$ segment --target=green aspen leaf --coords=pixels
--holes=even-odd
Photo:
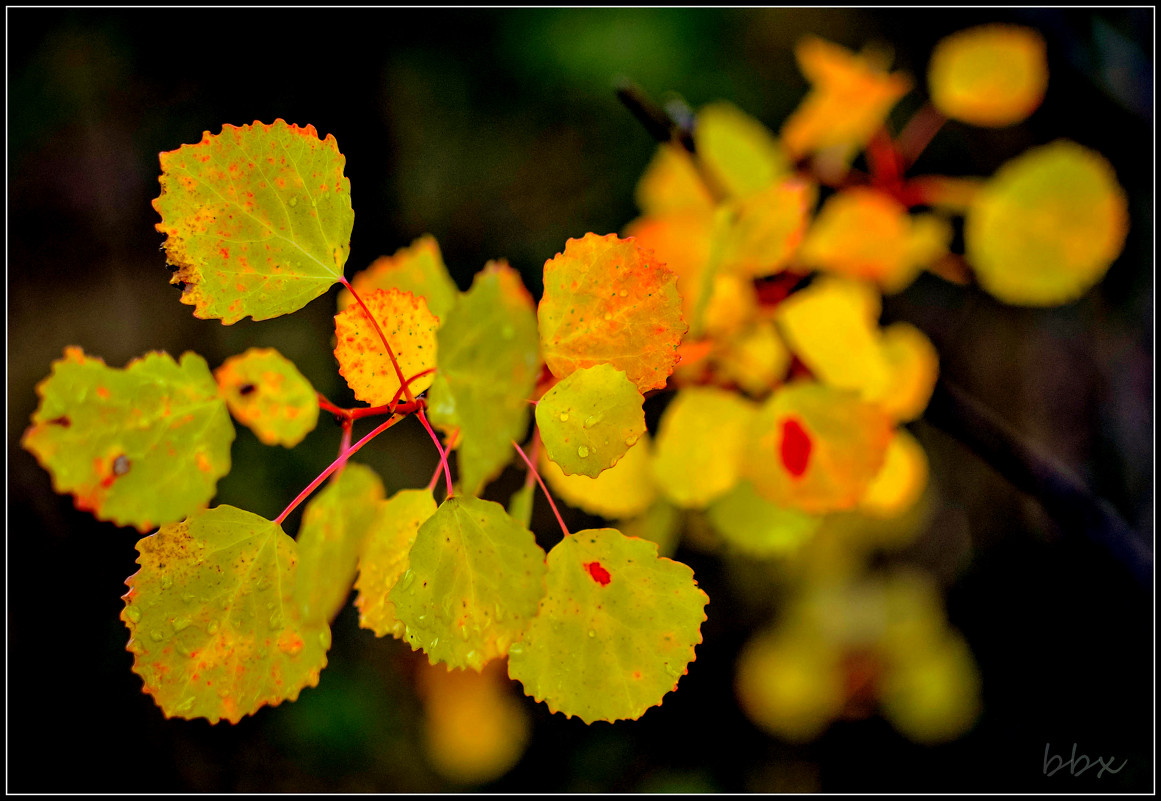
[[[1128,227],[1128,202],[1111,166],[1100,154],[1065,139],[1032,149],[1004,164],[976,195],[964,218],[965,254],[982,288],[1005,303],[1029,306],[1049,306],[1073,302],[1100,280],[1123,249]]]
[[[739,484],[708,506],[707,516],[714,529],[727,544],[741,553],[761,557],[793,553],[815,533],[823,518],[780,506],[765,499],[755,491],[752,484],[747,481]]]
[[[436,512],[437,507],[430,490],[402,490],[380,504],[358,563],[358,577],[354,584],[357,594],[355,603],[360,615],[360,627],[372,630],[379,637],[391,634],[397,638],[402,637],[404,628],[395,613],[395,605],[389,598],[389,593],[409,565],[409,553],[415,541],[420,526]]]
[[[140,571],[127,579],[126,605],[120,616],[132,634],[126,649],[134,655],[134,671],[144,680],[144,691],[152,696],[168,717],[207,718],[212,724],[223,718],[233,723],[264,706],[296,699],[303,687],[316,686],[331,642],[330,627],[324,622],[306,623],[294,595],[297,545],[277,524],[236,507],[222,506],[197,512],[182,523],[168,525],[138,543]]]
[[[580,474],[595,478],[604,470],[615,465],[646,431],[643,407],[644,398],[624,372],[608,364],[600,364],[572,372],[542,397],[537,406],[535,415],[542,440],[549,458],[558,464],[566,475]]]
[[[339,370],[358,399],[373,405],[388,405],[403,394],[399,375],[383,343],[385,337],[413,396],[425,391],[432,383],[431,371],[435,367],[437,355],[436,331],[440,321],[431,313],[423,299],[397,289],[375,289],[362,298],[379,327],[372,324],[362,306],[356,304],[335,315],[336,339],[334,353],[339,365]]]
[[[660,705],[665,694],[674,688],[695,657],[694,647],[702,641],[700,628],[708,598],[698,587],[689,566],[658,556],[657,543],[625,536],[614,529],[589,529],[567,536],[548,554],[547,591],[522,641],[509,649],[509,676],[523,684],[526,693],[555,711],[580,717],[585,723],[639,718],[649,707]]]
[[[404,637],[415,650],[424,650],[432,664],[442,662],[453,668],[481,669],[488,661],[508,654],[509,646],[522,636],[544,592],[545,555],[530,531],[511,518],[501,505],[469,496],[456,496],[446,500],[420,528],[409,556],[410,565],[388,596],[405,627]]]
[[[530,528],[535,494],[537,488],[535,483],[527,483],[512,494],[509,500],[507,511],[510,516],[526,528]]]
[[[493,261],[477,275],[470,290],[459,297],[437,334],[439,354],[438,369],[428,395],[428,413],[433,423],[449,428],[459,428],[458,467],[461,484],[470,494],[476,494],[486,482],[494,478],[513,457],[512,441],[524,440],[530,407],[527,401],[536,386],[540,367],[536,323],[532,300],[516,271],[502,261]]]
[[[77,509],[91,511],[99,519],[147,531],[160,524],[177,522],[212,499],[218,479],[230,471],[230,447],[235,435],[226,407],[205,360],[188,351],[177,364],[170,355],[156,351],[133,361],[124,369],[108,368],[101,359],[86,356],[79,347],[67,347],[61,360],[54,362],[52,374],[36,387],[41,401],[21,442],[52,476],[55,491],[74,494]]]
[[[302,610],[303,618],[309,623],[329,623],[341,610],[349,595],[359,562],[359,557],[384,497],[384,488],[378,475],[370,467],[349,462],[306,507],[297,540],[300,562],[295,589],[296,599]]]
[[[754,403],[732,392],[714,387],[690,387],[680,391],[663,413],[654,450],[651,473],[662,493],[677,505],[686,508],[702,508],[739,482],[746,445],[756,408]]]
[[[437,242],[433,237],[426,235],[414,241],[409,247],[398,249],[393,256],[383,256],[377,259],[367,268],[355,274],[351,282],[354,290],[363,296],[375,289],[396,289],[412,293],[415,297],[424,299],[430,311],[442,320],[453,304],[458,293],[458,288],[450,276],[445,265]],[[339,294],[337,303],[340,312],[356,301],[350,291],[343,289]]]
[[[637,247],[633,240],[622,240],[612,234],[603,237],[589,232],[583,239],[568,239],[564,251],[546,262],[544,269],[544,293],[538,308],[541,344],[546,363],[554,375],[563,378],[575,370],[605,362],[625,372],[641,392],[664,387],[677,362],[677,347],[687,329],[681,315],[681,301],[676,286],[676,276],[648,252]]]
[[[319,414],[318,396],[315,390],[294,364],[272,348],[251,348],[243,354],[227,359],[214,373],[230,412],[236,420],[251,429],[261,442],[268,445],[279,444],[289,448],[299,444],[316,426]]]
[[[163,220],[155,227],[168,236],[164,245],[169,263],[177,268],[169,283],[185,285],[181,301],[194,307],[198,318],[220,318],[223,324],[232,324],[248,315],[259,321],[297,311],[342,278],[353,224],[349,181],[344,175],[345,159],[332,135],[321,141],[312,125],[301,128],[279,119],[269,125],[258,122],[240,127],[225,125],[218,136],[205,132],[201,142],[161,154],[161,194],[152,204]]]

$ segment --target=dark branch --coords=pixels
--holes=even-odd
[[[677,142],[691,154],[695,153],[695,146],[691,131],[686,127],[674,121],[666,110],[656,104],[645,95],[640,88],[628,81],[621,81],[616,89],[617,97],[629,110],[655,140],[662,143]]]
[[[1104,548],[1129,569],[1141,585],[1150,585],[1153,574],[1153,553],[1108,501],[1094,494],[1081,480],[1065,467],[1027,444],[990,410],[955,385],[939,379],[924,418],[961,442],[985,461],[1016,487],[1034,497],[1065,532],[1082,535]]]

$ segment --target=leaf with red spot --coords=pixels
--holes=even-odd
[[[155,227],[168,236],[164,245],[169,263],[177,268],[169,282],[184,285],[181,302],[195,306],[195,317],[220,319],[229,325],[249,315],[258,321],[297,311],[341,279],[348,254],[353,221],[349,181],[344,175],[345,159],[332,135],[321,141],[312,125],[301,128],[279,119],[268,125],[259,122],[239,127],[225,125],[219,136],[205,132],[201,142],[161,154],[161,194],[152,204],[163,220]]]
[[[544,553],[531,532],[509,516],[501,505],[466,495],[448,498],[420,528],[409,555],[409,566],[388,596],[404,628],[404,637],[415,650],[424,649],[432,665],[441,662],[455,668],[469,667],[478,672],[488,661],[506,655],[510,645],[522,636],[544,592]]]
[[[608,528],[584,530],[565,537],[548,555],[547,591],[522,640],[509,648],[509,675],[523,684],[527,694],[546,703],[552,711],[580,717],[583,721],[637,719],[650,707],[660,705],[665,694],[674,689],[695,657],[694,647],[702,641],[700,627],[706,619],[704,608],[709,599],[698,587],[689,566],[658,556],[658,545]]]
[[[389,593],[409,565],[409,552],[414,543],[420,526],[436,512],[437,506],[430,490],[402,490],[380,504],[358,564],[358,576],[354,586],[358,593],[355,602],[360,614],[360,627],[372,630],[380,638],[389,633],[398,638],[403,636],[404,625],[396,618],[394,603],[389,599]]]
[[[306,622],[295,596],[298,548],[276,523],[235,507],[222,506],[198,512],[179,524],[168,525],[138,543],[140,570],[125,581],[129,589],[121,616],[131,634],[127,648],[134,656],[133,670],[144,680],[144,691],[152,696],[168,717],[207,718],[212,724],[223,718],[233,723],[265,706],[296,699],[303,687],[316,686],[332,639],[326,621]]]
[[[428,396],[428,412],[432,422],[448,429],[458,428],[460,432],[457,448],[459,475],[463,490],[476,495],[485,483],[494,478],[514,456],[512,442],[524,439],[530,411],[529,400],[541,371],[533,302],[516,271],[504,262],[494,260],[477,275],[470,290],[459,297],[438,332],[439,365]]]
[[[374,290],[362,298],[378,327],[368,318],[366,310],[359,304],[351,305],[335,316],[336,336],[335,356],[339,364],[339,370],[358,399],[373,405],[388,405],[401,396],[401,386],[399,376],[383,343],[385,337],[405,379],[417,378],[408,385],[413,396],[427,389],[432,383],[431,370],[435,367],[437,354],[436,332],[440,321],[429,310],[424,300],[404,291],[393,289]]]
[[[147,531],[157,525],[179,521],[212,500],[218,479],[230,471],[230,447],[236,432],[206,361],[194,353],[184,353],[179,364],[166,353],[154,352],[133,361],[124,369],[108,368],[101,359],[87,356],[78,347],[67,347],[63,359],[54,362],[52,374],[37,387],[41,402],[21,442],[52,476],[55,491],[74,494],[78,509],[90,511],[99,519]]]
[[[243,354],[227,359],[214,373],[230,411],[236,420],[250,428],[264,444],[292,447],[301,442],[317,423],[319,411],[318,398],[315,390],[294,364],[272,348],[251,348]]]
[[[882,466],[892,433],[891,421],[878,405],[861,400],[855,393],[838,390],[812,381],[795,381],[778,390],[759,408],[751,428],[743,465],[742,477],[748,479],[763,498],[781,506],[816,514],[851,508],[857,503]]]
[[[688,328],[682,318],[675,274],[630,240],[623,240],[612,234],[603,236],[590,233],[581,239],[569,239],[563,252],[546,262],[544,269],[544,293],[538,309],[541,345],[546,363],[554,375],[563,378],[578,369],[606,363],[624,371],[641,392],[664,387],[677,362],[677,347]]]
[[[350,593],[357,569],[358,561],[384,496],[384,488],[378,475],[366,465],[348,463],[306,507],[297,540],[300,561],[295,592],[305,620],[311,623],[331,622],[344,605]]]

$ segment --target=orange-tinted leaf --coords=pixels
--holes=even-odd
[[[743,476],[751,481],[762,496],[778,505],[813,513],[829,512],[854,507],[881,467],[892,432],[889,418],[875,405],[861,400],[854,393],[837,390],[818,383],[797,381],[780,388],[761,407],[756,417],[747,450]]]
[[[664,387],[677,359],[676,348],[687,328],[681,314],[675,275],[655,259],[651,252],[640,250],[632,240],[621,240],[613,234],[602,236],[590,233],[582,239],[569,239],[563,252],[546,262],[544,270],[544,294],[538,309],[541,345],[546,363],[555,376],[563,377],[577,369],[607,363],[625,372],[641,392]]]
[[[676,286],[682,302],[682,315],[687,322],[693,319],[703,293],[704,274],[709,262],[714,229],[714,214],[699,209],[685,210],[642,217],[629,224],[625,230],[626,238],[632,238],[639,248],[652,251],[656,259],[676,275]]]
[[[415,541],[420,526],[435,513],[437,507],[430,490],[402,490],[380,504],[358,563],[359,574],[354,586],[358,593],[355,602],[360,614],[360,627],[372,630],[379,637],[391,634],[397,638],[402,638],[404,627],[395,614],[395,606],[388,594],[408,567],[410,550]]]
[[[1033,30],[1019,26],[994,24],[970,28],[945,37],[934,48],[928,70],[928,83],[933,105],[947,117],[980,126],[1001,127],[1021,122],[1033,112],[1043,100],[1048,80],[1048,67],[1044,39]]]
[[[658,556],[655,542],[627,537],[613,529],[589,529],[565,537],[547,556],[547,589],[538,612],[521,640],[509,649],[509,675],[523,684],[527,694],[546,703],[552,711],[580,717],[582,721],[636,719],[673,689],[695,657],[694,647],[702,641],[700,626],[706,619],[704,608],[710,599],[699,589],[688,566]]]
[[[234,418],[251,429],[263,444],[294,447],[317,425],[319,410],[317,394],[309,382],[293,364],[273,348],[251,348],[243,354],[228,359],[213,373]]]
[[[263,706],[297,698],[302,687],[316,686],[332,639],[327,622],[305,622],[295,598],[297,546],[276,523],[228,505],[196,513],[183,523],[168,525],[138,543],[140,570],[125,582],[129,589],[121,616],[132,634],[127,647],[134,656],[134,669],[167,717],[207,718],[212,724],[223,718],[233,723]]]
[[[877,403],[897,422],[908,422],[919,417],[927,407],[939,374],[939,359],[935,347],[923,332],[907,322],[897,322],[883,329],[879,347],[887,366],[887,379],[881,388],[865,393],[864,397]]]
[[[336,334],[335,356],[339,363],[339,370],[358,399],[372,405],[386,405],[394,400],[402,385],[377,330],[360,305],[354,304],[335,316]],[[429,310],[424,300],[404,291],[393,289],[374,290],[366,296],[360,294],[390,346],[406,380],[436,366],[436,332],[440,322]],[[421,393],[431,385],[433,379],[430,373],[409,383],[413,396]]]
[[[911,81],[900,73],[886,73],[865,56],[855,54],[838,45],[811,35],[802,41],[794,50],[801,70],[812,85],[810,93],[784,123],[781,130],[783,146],[794,157],[832,148],[860,150],[882,124],[893,106],[911,87]]]
[[[792,359],[792,355],[770,319],[757,319],[725,341],[713,357],[717,372],[723,379],[735,383],[746,393],[755,397],[763,397],[784,380]]]
[[[929,468],[926,455],[918,441],[904,429],[896,429],[887,449],[883,466],[868,487],[859,504],[859,511],[878,518],[889,518],[901,515],[913,506],[919,499],[927,485]]]
[[[779,181],[755,193],[731,202],[727,206],[732,218],[731,223],[723,232],[721,270],[751,278],[772,275],[781,271],[794,255],[803,237],[817,194],[816,186],[799,179],[793,178]]]
[[[689,210],[706,214],[712,211],[714,199],[698,171],[692,157],[683,147],[670,144],[661,144],[636,187],[636,202],[645,215],[663,215],[673,211]]]
[[[1032,149],[1005,164],[977,195],[965,218],[966,255],[982,288],[1006,303],[1031,306],[1058,305],[1076,300],[1102,278],[1123,248],[1128,226],[1127,198],[1108,162],[1100,154],[1065,139]]]
[[[41,401],[21,442],[52,476],[55,491],[74,494],[77,507],[118,525],[131,525],[143,532],[159,524],[176,522],[211,501],[218,480],[230,470],[230,447],[236,433],[205,359],[193,353],[184,354],[179,365],[170,355],[156,351],[129,363],[125,369],[108,368],[101,359],[86,356],[79,347],[67,347],[63,358],[54,362],[52,374],[36,387]]]
[[[424,299],[430,311],[442,321],[459,291],[447,271],[437,242],[432,236],[427,235],[416,239],[410,246],[397,250],[393,256],[383,256],[377,259],[368,267],[355,274],[351,282],[354,290],[363,296],[375,289],[389,289],[393,288],[412,293],[415,297]],[[343,289],[338,296],[338,308],[341,312],[356,301],[348,290]]]
[[[220,319],[229,325],[248,315],[259,321],[296,311],[340,280],[348,254],[353,221],[349,181],[343,174],[345,159],[332,135],[321,141],[312,125],[301,128],[279,119],[268,126],[259,122],[241,127],[226,125],[217,137],[205,132],[201,141],[161,155],[161,195],[152,203],[163,219],[156,228],[166,235],[167,261],[178,268],[169,282],[185,285],[181,302],[195,306],[195,316]]]

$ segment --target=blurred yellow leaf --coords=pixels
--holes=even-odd
[[[398,249],[394,255],[378,257],[369,267],[356,273],[351,283],[355,291],[364,297],[373,289],[397,289],[410,292],[416,297],[424,299],[430,311],[442,321],[450,309],[459,290],[451,279],[443,260],[437,241],[429,234],[415,240],[410,246]],[[344,288],[338,295],[337,308],[342,311],[355,302],[351,292]]]
[[[657,494],[649,468],[652,444],[646,432],[614,466],[605,470],[596,479],[581,475],[566,475],[543,451],[537,468],[555,496],[571,506],[592,514],[612,519],[631,517],[644,512],[653,501]]]
[[[790,166],[776,136],[760,122],[728,102],[720,101],[702,107],[697,114],[694,139],[698,156],[710,177],[725,197],[742,197],[762,190],[790,172]]]
[[[928,70],[928,83],[933,105],[947,117],[980,126],[1001,127],[1021,122],[1041,104],[1047,87],[1048,71],[1045,42],[1037,32],[1020,26],[994,24],[970,28],[945,37],[934,48]]]
[[[866,514],[882,518],[895,517],[907,511],[918,501],[927,484],[929,467],[924,450],[911,434],[901,428],[896,430],[888,446],[883,466],[868,487],[865,494],[859,503],[859,510]]]
[[[1098,282],[1121,252],[1128,229],[1127,198],[1106,158],[1069,140],[1059,140],[1048,145],[1031,149],[1002,166],[976,197],[965,218],[966,257],[974,269],[981,287],[1005,303],[1030,306],[1049,306],[1073,302]]]
[[[778,333],[772,320],[759,318],[732,337],[725,340],[713,358],[720,377],[736,384],[745,392],[754,397],[763,397],[784,379],[792,357],[791,353]]]
[[[879,338],[880,351],[887,367],[887,375],[884,384],[869,389],[863,396],[876,402],[897,422],[908,422],[918,418],[926,408],[939,375],[939,359],[935,347],[924,333],[908,322],[897,322],[883,329]]]
[[[751,278],[771,275],[782,271],[793,256],[802,240],[817,197],[817,186],[802,180],[792,178],[777,182],[761,190],[726,204],[732,219],[729,226],[722,229],[721,270]]]
[[[712,195],[706,186],[691,155],[681,146],[662,143],[638,183],[636,190],[636,202],[644,215],[663,215],[671,212],[689,210],[705,213],[711,212],[715,202]]]

